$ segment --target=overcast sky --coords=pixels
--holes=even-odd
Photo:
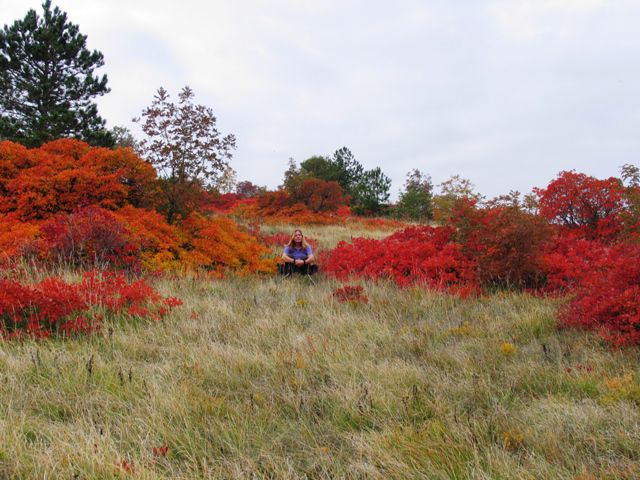
[[[103,52],[111,92],[98,100],[99,110],[110,126],[125,125],[141,136],[130,120],[151,102],[157,87],[164,86],[174,98],[184,84],[193,87],[197,102],[214,108],[222,134],[235,133],[238,147],[231,162],[240,179],[275,188],[280,182],[290,156],[299,162],[313,155],[328,155],[345,145],[366,168],[380,167],[392,180],[394,198],[409,170],[417,168],[431,175],[436,185],[457,173],[472,180],[480,192],[490,197],[516,189],[524,193],[534,186],[545,186],[559,171],[573,169],[599,177],[617,176],[622,163],[639,164],[640,131],[640,0],[436,0],[356,1],[250,0],[164,2],[156,0],[53,0],[88,37],[88,46]],[[0,0],[0,24],[12,23],[32,8],[42,12],[39,0]]]

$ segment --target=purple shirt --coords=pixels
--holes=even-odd
[[[305,248],[294,248],[286,246],[284,250],[284,254],[291,258],[295,260],[304,260],[313,253],[310,245]]]

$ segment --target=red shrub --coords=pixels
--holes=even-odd
[[[100,328],[101,322],[101,314],[89,311],[95,307],[100,307],[108,312],[121,313],[131,316],[146,317],[157,319],[168,313],[169,309],[182,303],[178,299],[162,297],[141,279],[130,284],[122,274],[100,273],[93,271],[86,274],[84,280],[77,284],[69,284],[56,277],[48,278],[35,285],[25,285],[9,280],[0,280],[0,336],[7,339],[23,337],[45,338],[53,334],[66,335],[77,333],[89,334]]]
[[[640,344],[640,245],[619,244],[608,249],[599,263],[584,274],[574,292],[574,296],[570,302],[561,309],[559,316],[563,325],[600,331],[603,337],[616,345],[629,344]]]
[[[332,295],[335,298],[341,303],[349,302],[356,303],[368,303],[368,297],[364,294],[364,290],[362,286],[354,286],[346,285],[341,288],[335,289]]]
[[[203,196],[203,209],[209,211],[222,214],[225,213],[229,213],[233,208],[237,206],[239,202],[245,198],[241,195],[233,193],[220,194],[216,192],[206,192]]]
[[[108,211],[96,206],[81,208],[69,215],[62,214],[51,219],[41,226],[47,256],[57,261],[79,266],[110,266],[139,271],[138,248],[127,239],[132,235],[117,218]]]
[[[542,247],[552,234],[551,229],[544,219],[524,212],[516,207],[497,207],[482,209],[476,208],[473,202],[461,202],[453,212],[452,223],[457,229],[455,237],[463,246],[463,253],[477,264],[477,278],[483,285],[515,288],[538,288],[544,280],[541,264]]]
[[[6,199],[1,197],[7,197],[10,193],[7,187],[8,183],[19,174],[21,170],[34,166],[34,162],[30,156],[27,148],[19,144],[8,141],[0,141],[0,208]]]
[[[616,238],[623,226],[619,215],[625,210],[624,193],[624,188],[620,180],[612,177],[606,180],[602,180],[572,171],[564,171],[544,189],[534,189],[539,196],[539,209],[540,215],[550,221],[563,225],[581,230],[584,235],[593,238]]]
[[[294,203],[289,194],[283,190],[276,190],[278,191],[265,192],[256,197],[256,212],[258,216],[268,217],[271,216],[277,216],[281,214],[281,212],[289,207]]]
[[[339,212],[314,212],[301,202],[297,203],[284,189],[273,192],[264,192],[254,198],[240,201],[231,211],[232,215],[247,220],[258,221],[262,223],[300,225],[331,225],[345,223],[345,209]]]
[[[410,227],[381,240],[354,238],[351,244],[340,242],[336,248],[328,253],[323,263],[324,271],[342,280],[350,278],[366,278],[376,280],[383,278],[390,278],[400,286],[421,285],[465,295],[478,290],[474,263],[466,259],[461,251],[461,245],[452,240],[454,229],[447,227]]]
[[[22,222],[13,215],[0,215],[0,265],[5,265],[14,261],[23,256],[36,256],[40,254],[41,248],[39,244],[40,232],[39,226],[33,222]]]
[[[560,228],[551,240],[546,243],[540,256],[540,266],[545,278],[545,283],[539,290],[545,293],[568,293],[577,285],[584,276],[606,264],[607,254],[609,247],[600,241],[583,238],[580,232],[567,228]]]
[[[18,148],[13,148],[5,142],[0,150],[0,194],[4,189],[5,195],[0,196],[0,213],[14,212],[23,220],[44,219],[62,212],[69,213],[80,207],[94,205],[109,209],[117,209],[128,204],[139,206],[150,204],[155,196],[156,174],[152,166],[138,157],[130,149],[118,149],[92,148],[80,141],[65,139],[43,145],[38,149],[24,151]]]
[[[216,274],[221,275],[229,270],[239,274],[260,273],[267,273],[275,271],[275,262],[269,258],[269,251],[251,235],[242,231],[233,220],[222,217],[208,218],[194,213],[180,226],[189,240],[184,246],[184,251],[182,258],[184,265],[193,268],[204,268]]]
[[[311,210],[315,212],[336,211],[341,207],[348,203],[349,197],[345,196],[343,190],[338,182],[334,181],[326,181],[315,178],[309,178],[303,182],[301,186],[296,192],[294,200],[302,203]]]

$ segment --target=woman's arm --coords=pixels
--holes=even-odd
[[[304,262],[305,263],[311,265],[315,263],[315,258],[312,251],[311,247],[308,247],[307,250],[307,257]]]
[[[281,259],[286,263],[294,263],[294,259],[288,255],[288,248],[285,247]]]

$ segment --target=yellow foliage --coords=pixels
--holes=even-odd
[[[505,342],[501,344],[500,349],[501,353],[506,356],[508,356],[512,355],[517,352],[517,347],[513,344],[509,342]]]

